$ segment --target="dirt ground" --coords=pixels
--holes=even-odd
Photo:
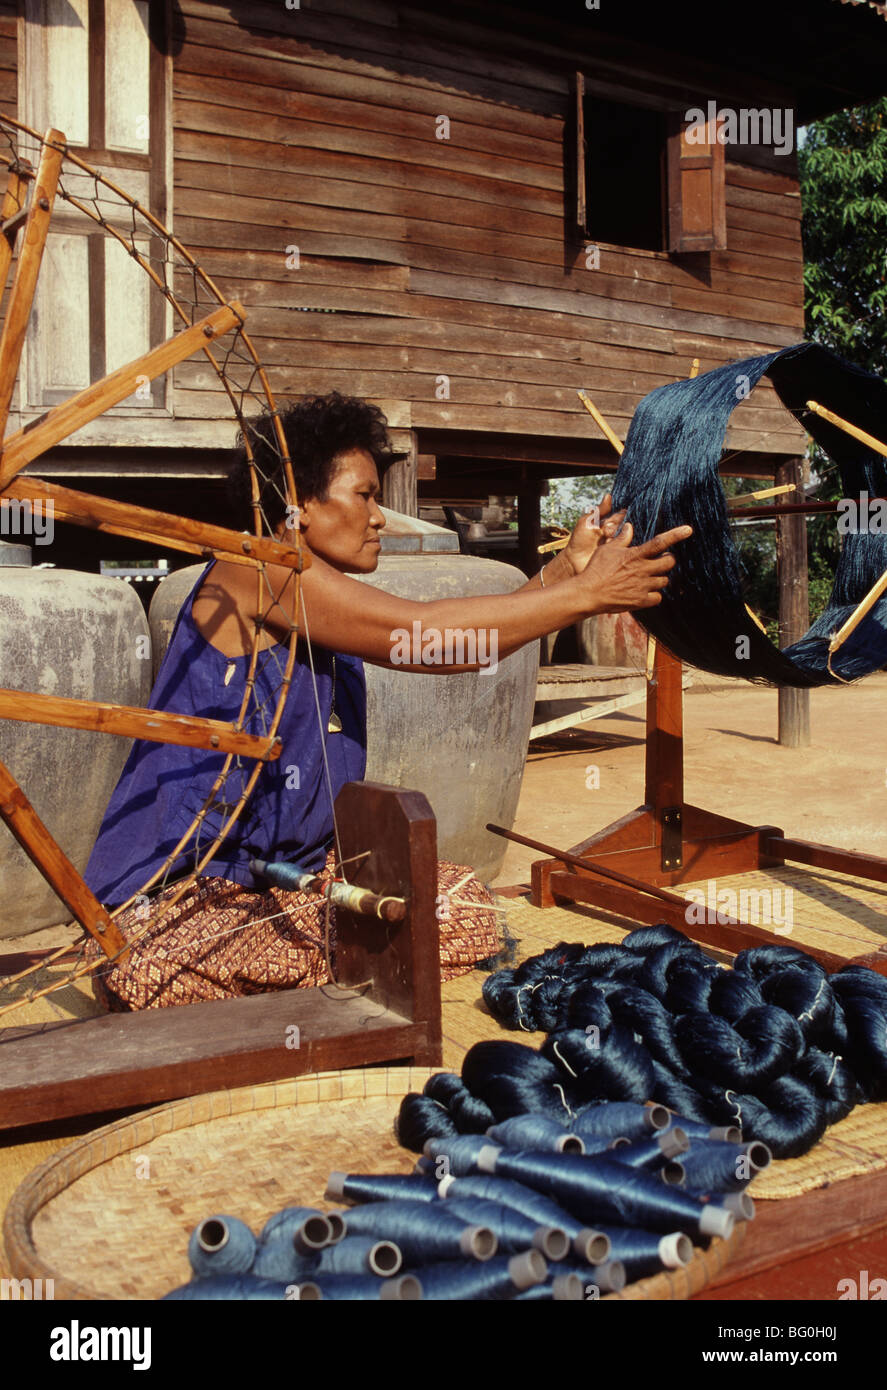
[[[811,742],[808,748],[790,749],[778,745],[777,690],[692,672],[694,684],[684,695],[685,800],[720,814],[783,829],[788,835],[838,847],[887,856],[887,672],[851,686],[823,688],[811,691]],[[644,802],[645,718],[644,703],[532,744],[526,764],[514,831],[566,850]],[[495,888],[529,882],[530,864],[543,855],[510,843]],[[14,950],[49,948],[80,934],[70,927],[52,927],[15,939]]]
[[[807,748],[791,749],[778,745],[777,690],[736,682],[727,684],[704,673],[693,672],[694,686],[684,694],[685,800],[715,812],[752,823],[780,826],[788,835],[834,846],[887,856],[887,673],[850,686],[820,688],[811,692],[811,743]],[[645,707],[641,704],[530,746],[514,830],[566,850],[644,802]],[[495,885],[501,887],[528,881],[530,863],[543,855],[511,843]]]

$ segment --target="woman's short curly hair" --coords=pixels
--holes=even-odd
[[[393,452],[383,411],[359,398],[344,396],[335,391],[281,407],[279,414],[292,466],[299,502],[310,499],[327,500],[337,456],[354,448],[363,448],[372,455],[381,478],[388,466],[402,455]],[[287,514],[286,490],[280,447],[270,411],[245,424],[259,476],[262,511],[272,530]],[[247,454],[241,432],[238,451],[228,474],[228,496],[237,516],[237,524],[252,529],[253,518],[251,481]]]

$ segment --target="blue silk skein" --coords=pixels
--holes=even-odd
[[[627,506],[636,544],[680,523],[693,525],[694,535],[674,549],[675,563],[660,605],[635,614],[644,627],[681,660],[718,674],[802,688],[862,677],[887,665],[887,597],[881,597],[832,659],[833,676],[827,668],[828,642],[887,567],[887,536],[865,530],[845,535],[828,606],[802,639],[780,653],[745,611],[738,557],[730,535],[726,500],[717,468],[732,411],[766,373],[782,401],[840,469],[844,497],[887,496],[887,460],[805,408],[811,398],[879,439],[887,439],[887,384],[816,344],[802,343],[775,353],[734,362],[694,378],[667,384],[642,399],[632,419],[613,489],[614,511]]]

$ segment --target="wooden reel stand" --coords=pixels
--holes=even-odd
[[[789,860],[887,883],[887,859],[786,838],[781,830],[772,826],[753,826],[684,803],[683,766],[682,672],[680,661],[657,643],[652,680],[648,683],[644,805],[574,847],[567,855],[533,862],[531,902],[542,908],[563,900],[588,904],[647,925],[663,921],[702,943],[733,953],[754,945],[771,945],[780,940],[773,932],[734,918],[712,922],[687,922],[687,900],[664,889],[675,884],[781,866]],[[830,952],[804,946],[804,950],[830,971],[858,963],[887,976],[887,947],[849,961]],[[558,851],[534,842],[523,841],[557,856]]]
[[[344,860],[373,848],[351,875],[351,881],[373,892],[404,898],[407,910],[403,921],[392,923],[336,908],[336,986],[300,989],[73,1021],[0,1029],[0,1129],[154,1103],[212,1090],[270,1081],[314,1071],[408,1059],[425,1066],[441,1063],[440,980],[438,928],[435,911],[437,886],[436,822],[424,794],[367,783],[350,783],[342,789],[335,805]]]
[[[0,339],[0,499],[49,507],[58,520],[149,541],[207,558],[219,558],[256,568],[274,563],[300,574],[311,558],[299,541],[286,545],[260,533],[252,535],[78,492],[21,472],[49,449],[197,352],[205,353],[232,401],[245,399],[255,378],[274,406],[266,376],[243,330],[244,311],[238,303],[227,303],[189,254],[144,210],[68,151],[62,131],[49,130],[44,137],[4,118],[1,125],[26,133],[41,147],[38,168],[19,158],[5,160],[9,173],[0,211],[0,291],[6,284],[19,231],[23,232]],[[343,788],[336,807],[342,858],[361,857],[350,881],[375,893],[405,900],[404,917],[393,924],[337,908],[337,971],[340,988],[302,989],[86,1020],[0,1029],[0,1128],[153,1103],[221,1087],[261,1082],[321,1069],[411,1058],[425,1065],[441,1062],[436,836],[435,820],[424,795],[360,782]],[[169,271],[182,269],[205,289],[214,311],[192,321],[149,261],[128,247],[166,295],[184,325],[181,332],[51,409],[34,423],[9,435],[5,430],[55,200],[61,196],[92,218],[88,203],[66,194],[60,181],[64,162],[72,164],[78,177],[95,177],[94,189],[127,209],[126,220],[145,216],[148,239],[161,235],[180,257]],[[254,771],[236,809],[240,809],[262,764],[283,751],[276,733],[295,655],[295,642],[267,734],[253,735],[223,721],[17,691],[0,690],[0,718],[107,732],[207,749],[256,760]],[[0,763],[0,817],[75,918],[111,958],[127,948],[119,928],[49,833],[10,770]],[[249,385],[234,392],[213,350],[218,337],[238,333]],[[291,501],[295,494],[284,436],[277,431]],[[124,237],[96,214],[94,219],[120,242]]]

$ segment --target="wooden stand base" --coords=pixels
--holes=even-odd
[[[696,940],[734,954],[749,946],[777,943],[781,938],[772,930],[706,910],[704,921],[696,921],[689,902],[662,889],[677,884],[783,866],[791,860],[887,883],[887,859],[789,839],[775,826],[754,826],[684,803],[681,662],[657,645],[653,675],[647,692],[646,804],[557,857],[536,861],[532,866],[532,903],[543,908],[560,900],[582,902],[645,924],[665,922]],[[853,960],[887,976],[886,947]],[[830,971],[852,962],[824,950],[803,948]]]
[[[344,860],[371,850],[371,854],[346,870],[349,880],[376,892],[405,898],[408,907],[404,921],[392,923],[336,909],[336,968],[339,985],[105,1016],[85,1021],[3,1029],[0,1033],[0,1128],[12,1128],[62,1118],[160,1102],[206,1091],[269,1081],[320,1070],[404,1060],[428,1066],[441,1062],[439,934],[435,910],[437,886],[436,823],[423,794],[367,783],[351,783],[342,790],[335,805]]]

